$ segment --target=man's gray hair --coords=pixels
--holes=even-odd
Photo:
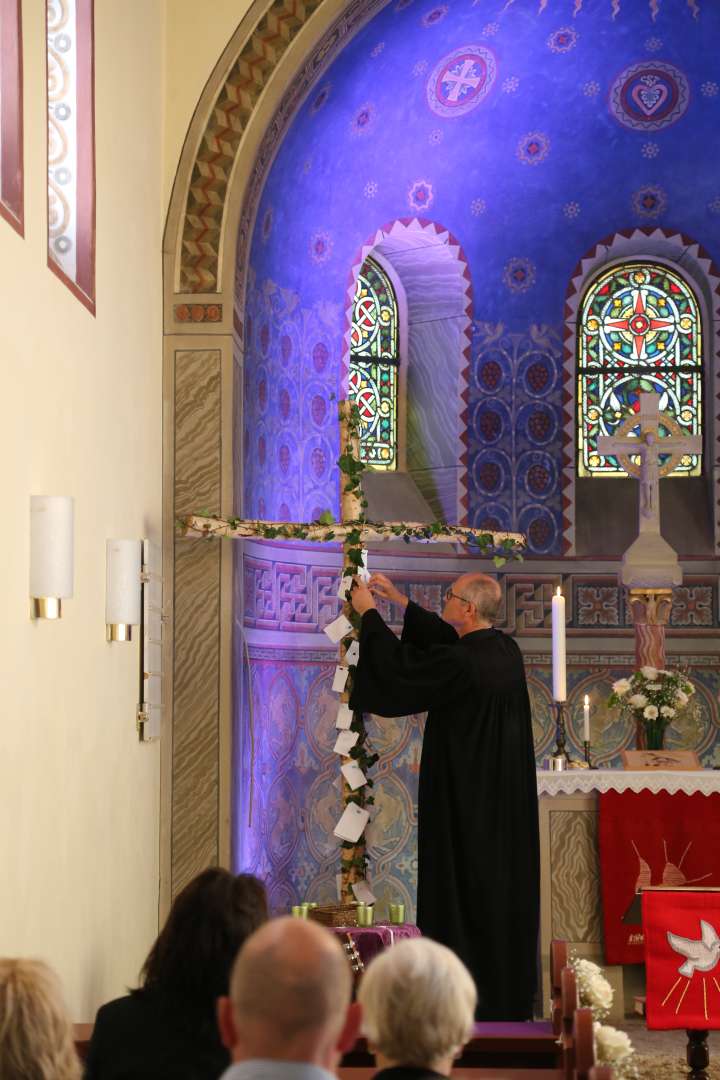
[[[488,575],[482,574],[473,574],[463,578],[462,587],[459,591],[470,602],[474,604],[478,618],[482,621],[493,623],[497,617],[502,595],[499,583]]]
[[[473,979],[465,966],[451,950],[427,938],[403,941],[382,953],[371,963],[360,984],[359,997],[363,1010],[363,1031],[372,1047],[392,1062],[401,1065],[427,1068],[444,1058],[456,1055],[472,1034],[477,995]]]

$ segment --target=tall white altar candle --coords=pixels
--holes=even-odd
[[[560,702],[565,702],[567,696],[566,685],[566,643],[565,620],[565,599],[559,586],[552,600],[552,668],[553,700]]]
[[[586,743],[590,743],[590,712],[589,697],[586,693],[584,697],[583,718],[584,722],[583,727],[583,738]]]

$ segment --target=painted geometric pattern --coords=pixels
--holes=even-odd
[[[259,874],[268,884],[272,908],[280,911],[304,899],[328,902],[335,897],[339,844],[331,834],[342,810],[336,756],[329,749],[333,742],[337,697],[331,689],[336,654],[326,649],[306,650],[250,646],[250,704],[240,722],[243,750],[235,825],[235,866]],[[369,832],[372,888],[381,901],[404,900],[412,919],[417,878],[417,782],[424,719],[415,717],[392,719],[371,717],[368,722],[371,743],[381,757],[373,772],[376,802]],[[633,745],[634,733],[630,724],[622,721],[604,705],[614,680],[628,673],[633,658],[602,655],[571,656],[568,668],[569,748],[574,757],[582,754],[583,696],[588,693],[591,703],[591,736],[594,759],[600,766],[621,767],[620,751]],[[697,750],[704,765],[720,764],[720,722],[717,705],[720,676],[713,655],[683,656],[697,690],[697,710],[669,727],[668,745]],[[548,656],[526,656],[536,755],[539,768],[550,753],[554,740],[554,723],[551,711],[551,672]],[[581,885],[569,866],[563,878],[569,909],[590,912],[590,907],[568,902]],[[578,927],[574,940],[594,940],[595,924]],[[669,666],[677,666],[681,658],[669,656]]]
[[[331,690],[335,656],[326,650],[288,651],[250,647],[251,704],[242,720],[241,740],[246,748],[241,768],[243,793],[237,807],[235,866],[262,876],[267,885],[273,910],[281,910],[301,900],[329,901],[335,899],[339,844],[332,832],[343,810],[336,754],[332,754],[337,697]],[[381,903],[399,900],[407,905],[408,918],[413,919],[417,871],[416,824],[417,782],[422,719],[417,717],[388,720],[368,719],[369,739],[380,758],[373,771],[375,804],[368,836],[373,889]],[[252,741],[246,729],[252,724]]]
[[[631,635],[633,624],[625,589],[619,586],[616,576],[580,573],[569,575],[507,572],[498,575],[501,591],[501,602],[495,626],[520,637],[550,631],[552,597],[558,585],[562,585],[567,601],[567,628],[614,636],[618,629]],[[318,633],[338,612],[337,591],[340,573],[331,567],[287,561],[271,556],[263,558],[247,554],[244,559],[245,591],[245,625],[252,628],[299,633]],[[684,584],[674,588],[669,630],[699,635],[714,634],[720,629],[720,599],[717,576],[685,575]],[[430,574],[424,580],[414,571],[410,577],[397,572],[393,578],[399,588],[420,605],[441,612],[444,591],[458,573]],[[379,600],[378,607],[391,626],[398,631],[397,610]]]
[[[702,331],[698,301],[684,279],[665,266],[634,261],[599,274],[585,295],[578,325],[578,475],[626,475],[616,457],[598,454],[597,441],[601,435],[610,435],[629,414],[640,411],[640,392],[658,393],[660,411],[672,417],[686,435],[702,434]],[[674,471],[680,475],[700,475],[701,455],[685,455]]]
[[[562,511],[560,477],[557,465],[562,418],[562,356],[559,335],[550,328],[533,327],[528,334],[506,334],[501,326],[475,323],[469,408],[469,480],[470,524],[498,529],[518,529],[527,535],[529,553],[550,554],[560,551],[562,528]]]
[[[252,274],[248,287],[245,323],[245,376],[243,422],[244,437],[244,475],[243,514],[276,520],[314,520],[326,509],[338,514],[338,434],[336,396],[341,342],[336,313],[319,303],[309,310],[300,306],[298,297],[266,281],[261,288],[255,288]]]
[[[48,201],[49,255],[72,281],[76,279],[77,263],[77,178],[76,166],[78,137],[77,30],[75,0],[48,0],[47,6],[48,149]]]

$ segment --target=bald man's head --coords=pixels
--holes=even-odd
[[[230,992],[234,1027],[245,1057],[286,1057],[288,1048],[295,1046],[303,1056],[292,1060],[312,1060],[313,1047],[334,1047],[345,1025],[352,994],[352,978],[347,960],[337,939],[328,931],[314,923],[294,918],[278,918],[267,923],[247,939],[236,960],[231,977]]]
[[[477,573],[464,575],[457,580],[453,588],[470,602],[474,604],[478,621],[492,624],[496,619],[501,600],[501,591],[499,583],[494,579],[484,574]]]

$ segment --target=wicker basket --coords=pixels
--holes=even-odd
[[[357,926],[357,902],[343,904],[327,904],[312,908],[307,912],[310,918],[328,927]]]

